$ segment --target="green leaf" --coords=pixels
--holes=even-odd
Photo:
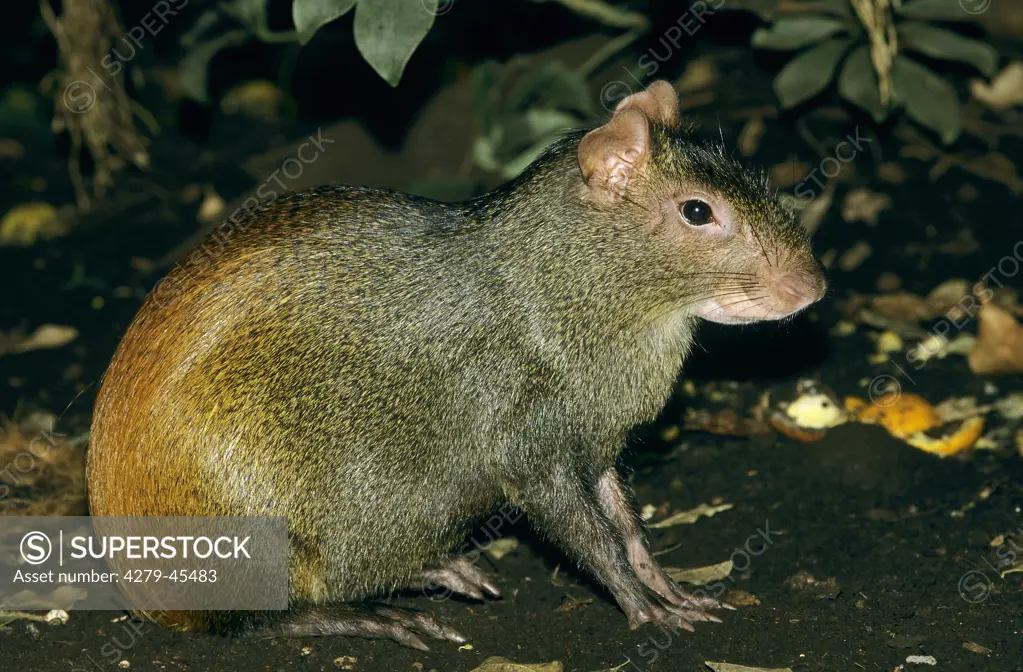
[[[268,0],[231,0],[233,1],[220,3],[221,8],[241,22],[249,26],[257,35],[269,30],[266,17]]]
[[[180,74],[181,84],[184,94],[188,97],[199,102],[205,103],[209,102],[207,87],[207,75],[211,60],[222,49],[229,46],[234,46],[245,43],[249,38],[249,34],[244,30],[230,31],[208,41],[199,43],[190,49],[180,61]]]
[[[565,131],[579,126],[578,118],[563,111],[547,108],[532,108],[522,113],[507,116],[501,126],[502,132],[496,147],[500,159],[504,160],[533,146],[538,142],[559,135]]]
[[[294,0],[292,11],[293,21],[297,30],[299,41],[302,45],[307,44],[321,27],[344,15],[355,6],[357,0]]]
[[[860,46],[853,51],[846,60],[838,81],[838,90],[841,97],[867,111],[877,123],[887,118],[889,111],[881,102],[878,83],[871,59],[869,47],[865,46]]]
[[[917,19],[957,21],[969,21],[978,14],[986,10],[992,0],[917,0],[913,2],[906,2],[896,9],[896,13],[903,17]]]
[[[797,56],[787,64],[774,80],[774,89],[784,108],[793,107],[819,93],[830,83],[838,64],[851,42],[850,39],[830,39],[815,47]]]
[[[557,139],[558,135],[551,135],[540,140],[530,148],[525,151],[516,157],[508,161],[501,169],[501,174],[503,179],[508,180],[514,179],[530,165]]]
[[[412,0],[359,0],[356,9],[354,23],[354,34],[356,45],[362,55],[375,71],[393,87],[398,85],[405,67],[411,56],[431,28],[436,17],[434,13],[427,10],[423,3]]]
[[[896,55],[892,68],[893,95],[897,101],[904,105],[908,116],[925,126],[937,132],[945,144],[953,142],[960,134],[962,127],[960,104],[954,88],[949,82],[924,66],[902,55]]]
[[[782,3],[778,0],[727,0],[727,2],[720,2],[719,6],[713,7],[714,11],[746,11],[754,13],[766,22],[774,20]],[[848,0],[803,0],[798,7],[800,12],[811,13],[822,12],[851,17],[852,13]],[[790,10],[792,5],[786,5]]]
[[[526,73],[508,94],[507,101],[509,108],[517,110],[535,106],[553,107],[558,109],[576,111],[586,115],[593,114],[592,96],[584,78],[577,70],[569,68],[559,61],[549,61],[532,71]]]
[[[275,32],[270,29],[267,20],[267,7],[269,0],[232,0],[228,2],[221,2],[220,7],[223,11],[232,16],[245,25],[262,41],[268,43],[277,43],[294,42],[297,36],[294,31]]]
[[[983,42],[963,37],[953,32],[920,22],[906,22],[898,25],[897,29],[899,46],[939,59],[963,62],[973,65],[985,75],[991,77],[997,71],[998,53],[992,46]]]
[[[819,41],[834,34],[848,30],[847,24],[841,20],[836,18],[817,15],[807,15],[784,18],[780,19],[768,28],[758,29],[753,35],[751,43],[754,47],[766,49],[785,50],[794,50]]]

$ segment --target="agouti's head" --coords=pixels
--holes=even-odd
[[[812,253],[808,234],[779,202],[764,176],[726,154],[724,147],[694,140],[691,128],[679,120],[677,96],[669,83],[657,80],[644,91],[625,98],[607,123],[584,136],[579,146],[579,164],[585,183],[583,198],[591,199],[602,211],[617,211],[615,217],[623,226],[638,227],[651,264],[657,267],[659,278],[676,279],[685,290],[677,295],[687,313],[724,324],[782,319],[793,315],[822,298],[827,288],[820,265]]]

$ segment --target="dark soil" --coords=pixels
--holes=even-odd
[[[733,559],[737,569],[715,589],[747,605],[751,593],[759,603],[724,614],[724,624],[701,624],[694,633],[667,633],[649,625],[631,632],[616,605],[554,550],[539,545],[524,526],[515,531],[525,543],[498,561],[482,558],[506,596],[484,604],[403,595],[397,601],[434,612],[471,638],[471,649],[436,643],[428,654],[387,642],[356,639],[252,640],[167,632],[150,624],[132,625],[114,612],[73,612],[67,625],[51,627],[16,621],[0,629],[0,669],[28,672],[122,669],[129,660],[131,670],[333,670],[339,656],[355,657],[354,670],[470,670],[492,655],[527,663],[559,660],[567,670],[702,670],[704,660],[803,670],[893,670],[910,655],[933,655],[940,670],[1023,670],[1023,578],[998,573],[1014,548],[991,548],[991,539],[1023,529],[1023,460],[1008,454],[977,452],[961,459],[938,459],[891,438],[878,428],[846,424],[810,446],[775,435],[750,440],[687,432],[673,445],[660,441],[660,429],[679,423],[685,406],[705,407],[706,401],[677,396],[656,427],[641,428],[623,460],[632,475],[639,502],[681,511],[719,498],[735,508],[694,524],[653,531],[652,545],[666,566],[696,567]],[[211,183],[229,201],[256,184],[240,167],[251,154],[316,131],[316,127],[274,128],[228,120],[215,124],[203,145],[169,131],[155,140],[152,173],[123,176],[107,204],[66,237],[30,248],[0,248],[5,293],[0,331],[52,322],[75,326],[82,333],[71,346],[0,358],[1,411],[11,414],[19,404],[63,412],[57,429],[72,435],[86,429],[96,383],[141,299],[159,277],[134,270],[132,257],[158,258],[194,231],[196,203],[182,203],[177,195],[187,183]],[[1003,187],[953,170],[932,183],[924,163],[907,161],[907,181],[897,186],[864,176],[854,183],[891,194],[895,204],[874,228],[841,222],[838,203],[851,184],[838,185],[835,204],[815,239],[820,252],[845,249],[865,238],[875,253],[853,272],[831,272],[831,299],[872,290],[881,271],[897,273],[908,290],[922,294],[951,277],[980,278],[1007,255],[1023,234],[1020,201]],[[866,363],[873,346],[861,330],[845,339],[827,336],[840,315],[833,299],[793,323],[732,330],[708,327],[686,373],[701,384],[734,379],[751,403],[763,389],[785,390],[798,376],[816,375],[841,394],[865,395],[861,381],[891,373],[906,389],[932,400],[972,394],[988,400],[1022,388],[1020,377],[987,380],[971,375],[962,356],[929,362],[922,370]],[[10,186],[0,206],[42,198],[55,203],[70,202],[61,149],[29,147],[30,160],[0,163],[0,178]],[[769,132],[756,161],[767,165],[793,158],[820,161],[786,120],[768,120]],[[827,147],[853,130],[857,120],[846,117],[812,129]],[[700,113],[732,143],[741,125],[723,108]],[[979,245],[966,255],[933,251],[968,228]],[[881,154],[894,159],[896,149],[880,139],[855,165],[868,177]],[[52,186],[42,195],[27,188],[24,175],[45,176]],[[1023,159],[1020,142],[1001,147],[1011,159]],[[932,254],[907,253],[907,242],[928,246]],[[966,183],[978,192],[970,201],[958,195]],[[461,154],[429,158],[459,165]],[[346,155],[348,171],[366,159]],[[1002,280],[1020,289],[1018,276]],[[425,161],[422,153],[401,161]]]

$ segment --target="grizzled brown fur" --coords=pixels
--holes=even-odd
[[[635,520],[621,491],[601,494],[631,427],[658,415],[691,346],[700,300],[756,287],[751,275],[765,260],[817,273],[806,236],[777,202],[763,179],[713,145],[698,143],[686,126],[650,118],[648,161],[631,178],[624,199],[595,198],[580,171],[580,132],[568,134],[514,182],[468,203],[450,205],[374,188],[326,187],[284,197],[252,215],[207,264],[171,271],[169,292],[148,299],[126,334],[105,376],[95,411],[89,459],[90,502],[94,515],[288,515],[292,532],[291,593],[294,605],[361,601],[403,586],[465,538],[473,523],[507,501],[523,509],[534,524],[607,585],[635,624],[654,619],[625,558]],[[727,242],[680,247],[662,197],[694,185],[729,202],[747,228]],[[168,626],[189,629],[218,627],[231,616],[178,611],[151,615]]]

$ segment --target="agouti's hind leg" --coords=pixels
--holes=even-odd
[[[424,651],[429,649],[419,635],[462,644],[467,639],[454,629],[436,620],[427,613],[384,604],[341,604],[296,609],[291,611],[278,622],[259,631],[255,634],[265,636],[301,637],[339,635],[391,639],[401,644]]]
[[[470,598],[480,600],[484,600],[484,593],[494,598],[501,597],[500,591],[489,576],[466,558],[461,556],[450,556],[428,566],[413,578],[408,587],[412,589],[418,589],[439,595],[454,593]]]

